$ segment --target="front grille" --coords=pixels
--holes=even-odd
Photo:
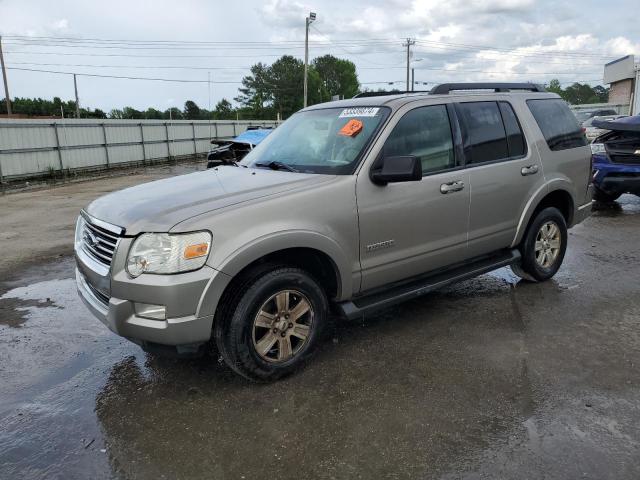
[[[605,142],[605,147],[609,157],[613,163],[628,164],[640,164],[640,139],[636,136],[632,136]]]
[[[88,287],[91,292],[96,298],[101,303],[106,307],[108,307],[110,298],[106,295],[98,290],[94,287],[88,282],[86,282],[87,287]]]
[[[640,164],[640,155],[633,153],[629,154],[629,153],[624,154],[616,153],[610,153],[609,155],[612,162],[616,163],[625,164],[629,164],[633,165]]]
[[[96,224],[91,222],[89,218],[85,217],[85,222],[82,234],[82,245],[85,252],[95,260],[107,266],[110,266],[121,234],[116,233]]]

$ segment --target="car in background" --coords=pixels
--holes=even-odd
[[[593,166],[594,199],[601,202],[612,202],[625,193],[640,195],[640,115],[635,115],[608,121],[597,119],[592,122],[594,127],[607,130],[606,132],[596,138],[591,145]]]
[[[577,111],[573,111],[580,124],[584,126],[584,122],[594,117],[599,116],[603,116],[618,115],[618,112],[614,109],[609,108],[605,109],[583,110]]]
[[[212,168],[224,164],[233,164],[241,160],[257,145],[273,131],[273,128],[263,127],[249,127],[246,131],[232,139],[223,139],[217,138],[210,141],[215,146],[207,153],[207,168]]]
[[[584,131],[588,141],[591,142],[596,138],[606,132],[607,130],[597,127],[593,125],[593,121],[597,119],[599,121],[606,121],[617,120],[615,119],[626,117],[626,115],[608,115],[606,116],[600,116],[592,117],[581,124],[584,130]]]

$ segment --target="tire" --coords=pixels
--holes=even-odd
[[[228,302],[217,317],[214,328],[214,336],[219,351],[228,366],[237,373],[253,381],[266,382],[276,380],[290,374],[302,366],[314,353],[326,327],[329,308],[325,291],[315,279],[302,269],[282,266],[272,267],[248,274],[246,281],[239,283],[234,293],[225,298]]]
[[[566,222],[561,212],[552,206],[540,211],[531,222],[519,247],[522,256],[520,264],[513,265],[512,269],[515,274],[526,280],[537,282],[545,281],[553,277],[561,266],[566,251],[568,236]]]
[[[616,194],[611,194],[607,193],[600,189],[596,188],[594,192],[594,197],[593,195],[594,200],[595,200],[602,203],[611,203],[618,199],[621,195],[620,193]]]

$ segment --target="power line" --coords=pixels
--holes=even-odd
[[[12,62],[8,65],[58,66],[63,67],[107,68],[155,69],[173,69],[196,70],[249,70],[250,66],[230,66],[222,67],[188,66],[179,66],[175,65],[163,66],[139,65],[112,65],[78,64],[44,63],[32,62]],[[427,67],[420,67],[415,70],[439,71],[452,74],[469,73],[510,74],[508,75],[586,75],[597,74],[594,72],[512,72],[498,71],[476,70],[467,70]],[[372,70],[405,69],[405,66],[392,66],[387,67],[358,67],[358,70]]]
[[[61,47],[68,48],[115,49],[124,50],[193,50],[197,51],[208,50],[218,50],[222,49],[227,50],[300,50],[304,46],[292,45],[281,46],[275,45],[268,45],[260,44],[247,46],[245,45],[191,46],[175,46],[171,45],[165,46],[158,46],[104,45],[88,45],[68,43],[17,42],[5,42],[6,45],[30,47],[31,46],[41,46],[49,48]],[[357,43],[352,44],[348,43],[343,44],[339,43],[315,43],[319,46],[336,47],[342,46],[357,47],[379,46],[392,45],[389,42],[373,42],[369,43]]]
[[[159,78],[153,77],[144,77],[124,76],[97,74],[47,70],[41,69],[33,69],[14,67],[7,67],[7,69],[22,71],[26,71],[44,73],[64,75],[73,75],[89,77],[104,78],[135,80],[160,81],[164,82],[185,83],[225,84],[243,84],[243,81],[214,81],[204,80],[182,79]],[[300,87],[282,87],[266,82],[262,82],[261,86],[265,86],[278,91],[298,91]]]
[[[374,62],[367,59],[360,59],[363,61],[374,65],[383,66],[389,66],[389,64],[383,64],[378,62]],[[346,53],[350,55],[358,55],[362,53],[352,52],[349,51],[344,48],[338,48],[341,50]],[[325,36],[314,24],[310,27],[315,30],[318,34]],[[393,66],[398,65],[396,64],[392,64]],[[391,53],[389,52],[383,52],[386,53]]]
[[[12,70],[25,71],[69,75],[75,75],[91,77],[106,78],[114,78],[121,79],[138,80],[161,81],[167,82],[190,83],[209,83],[208,80],[177,79],[143,77],[123,76],[97,74],[57,71],[38,69],[34,69],[15,67],[8,67],[6,68]],[[243,82],[235,81],[212,81],[211,83],[224,84],[239,84]]]
[[[300,41],[262,42],[248,41],[207,42],[203,41],[163,41],[87,39],[68,37],[41,37],[11,36],[6,38],[12,38],[19,43],[7,43],[12,45],[35,46],[89,48],[136,49],[141,50],[150,49],[157,50],[186,49],[195,50],[225,48],[226,50],[233,49],[250,50],[271,49],[300,49],[304,44]],[[418,44],[429,47],[457,51],[490,51],[486,53],[508,53],[515,56],[530,57],[560,57],[602,59],[611,59],[611,55],[573,51],[545,50],[545,47],[519,47],[513,48],[424,40],[417,40]],[[380,45],[394,46],[398,40],[391,38],[386,39],[361,39],[321,40],[313,42],[315,46],[339,47],[343,46],[352,47],[360,47]],[[522,48],[529,48],[530,52],[523,52]],[[321,35],[326,36],[316,28],[313,28]],[[350,54],[356,53],[345,51]]]
[[[217,67],[195,66],[180,66],[176,65],[170,66],[132,65],[107,65],[85,64],[73,64],[51,63],[23,62],[13,62],[12,60],[11,65],[24,65],[47,66],[72,67],[103,68],[121,68],[144,69],[174,69],[197,70],[247,70],[251,68],[247,66],[239,66],[237,67],[233,66]]]
[[[103,47],[109,48],[132,47],[143,50],[145,46],[151,45],[160,49],[168,49],[174,46],[188,46],[192,49],[198,46],[209,48],[223,47],[227,49],[239,46],[243,48],[255,48],[260,47],[271,48],[279,46],[294,48],[304,47],[304,42],[298,40],[266,41],[196,41],[174,40],[131,40],[99,39],[72,37],[29,36],[12,35],[4,37],[18,41],[20,45],[61,46],[68,46],[94,48]],[[544,46],[537,46],[528,53],[522,52],[523,48],[533,48],[531,47],[515,47],[509,48],[494,46],[425,40],[417,39],[416,43],[428,46],[445,47],[450,49],[477,50],[488,50],[506,52],[520,52],[524,55],[563,56],[601,58],[612,58],[609,54],[590,53],[574,51],[546,50]],[[400,40],[397,38],[372,38],[368,39],[353,39],[323,40],[315,41],[314,44],[320,46],[348,46],[395,45]],[[314,27],[320,35],[327,36]]]
[[[200,41],[178,40],[135,40],[82,38],[80,37],[60,37],[5,35],[4,38],[9,38],[19,40],[40,40],[63,41],[82,43],[110,43],[133,44],[193,44],[216,45],[255,44],[261,45],[265,44],[274,45],[284,45],[293,44],[304,45],[304,41],[300,40],[260,41]],[[340,39],[332,43],[359,43],[382,42],[396,43],[399,39],[388,37],[386,38],[348,39]]]

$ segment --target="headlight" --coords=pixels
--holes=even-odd
[[[202,267],[206,262],[210,249],[212,241],[211,233],[203,231],[184,234],[146,233],[139,236],[133,243],[128,256],[126,270],[134,278],[144,273],[163,274],[170,274],[196,270]]]
[[[86,222],[81,214],[79,216],[76,223],[75,235],[75,239],[74,243],[75,245],[75,249],[78,250],[81,248],[83,240],[83,235],[85,227]]]
[[[605,153],[607,152],[603,143],[593,143],[591,144],[590,145],[592,154]]]

